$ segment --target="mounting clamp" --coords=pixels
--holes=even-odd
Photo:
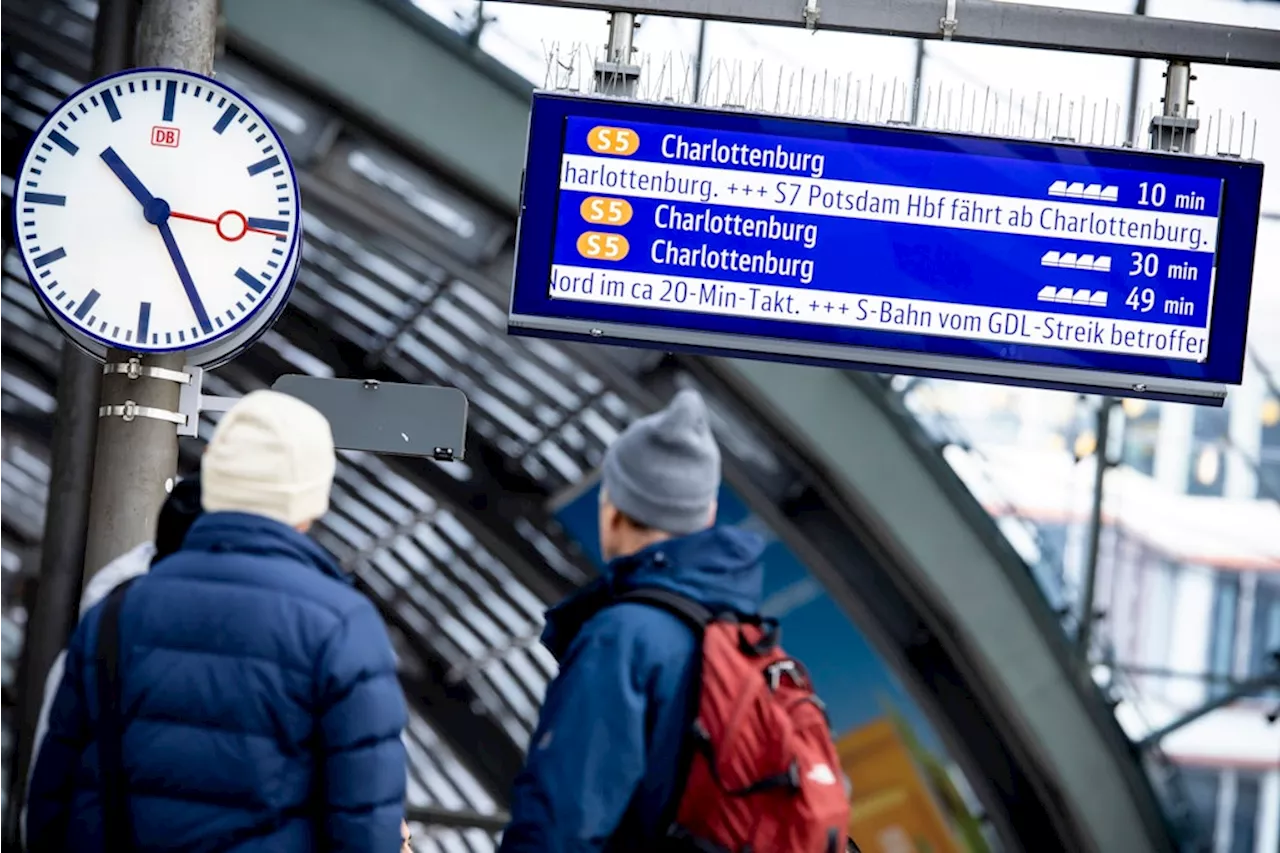
[[[806,0],[805,7],[803,11],[803,20],[805,25],[805,29],[811,32],[815,31],[820,18],[821,10],[819,6],[818,0]]]
[[[176,383],[184,388],[191,382],[192,376],[182,371],[155,366],[143,365],[139,356],[130,356],[127,361],[104,364],[102,369],[103,375],[123,375],[131,381],[145,378]],[[150,406],[138,405],[134,400],[126,400],[123,404],[101,405],[98,411],[100,418],[119,417],[128,422],[141,418],[164,421],[181,426],[187,422],[186,414]]]
[[[176,424],[180,426],[186,423],[187,419],[186,415],[179,412],[174,412],[150,406],[140,406],[135,401],[129,400],[122,404],[99,406],[99,418],[112,417],[121,417],[125,422],[130,422],[138,418],[144,418],[164,421]]]
[[[191,377],[188,373],[161,367],[142,365],[140,357],[132,355],[126,362],[108,363],[103,365],[102,371],[104,375],[124,374],[130,381],[145,378],[172,382],[183,385],[190,383]]]
[[[958,21],[956,16],[957,10],[957,0],[946,0],[946,7],[944,16],[940,19],[939,25],[943,41],[951,41],[958,27]]]

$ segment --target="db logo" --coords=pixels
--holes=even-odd
[[[178,147],[180,136],[180,129],[161,126],[154,126],[151,131],[151,143],[153,146],[170,147]]]

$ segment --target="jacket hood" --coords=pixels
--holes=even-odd
[[[93,576],[83,592],[80,607],[81,617],[105,598],[120,584],[146,573],[150,568],[152,559],[156,552],[155,545],[151,542],[144,542],[109,563]]]
[[[600,577],[547,612],[542,642],[559,659],[584,625],[618,595],[642,587],[659,587],[688,597],[713,610],[731,610],[745,614],[755,614],[761,605],[764,571],[760,560],[767,543],[756,534],[734,527],[714,527],[694,534],[657,543],[632,555],[616,559],[606,566]]]
[[[179,553],[194,552],[236,553],[280,557],[305,563],[336,579],[351,583],[351,576],[344,572],[331,554],[311,538],[276,520],[253,514],[227,511],[223,512],[206,512],[195,521],[183,542]],[[155,568],[161,571],[166,561],[161,561]]]

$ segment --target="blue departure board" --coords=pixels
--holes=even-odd
[[[509,327],[514,332],[926,374],[1221,403],[1224,385],[1241,382],[1263,166],[1233,159],[1000,139],[538,93],[533,104]]]

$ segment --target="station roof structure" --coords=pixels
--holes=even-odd
[[[285,373],[445,384],[463,389],[471,403],[466,462],[441,463],[342,453],[330,512],[316,532],[382,611],[401,656],[403,684],[412,703],[410,805],[433,824],[420,832],[419,850],[488,852],[555,664],[537,642],[544,608],[590,577],[593,565],[551,516],[552,499],[583,486],[618,430],[681,386],[701,387],[709,399],[731,482],[761,519],[787,540],[920,697],[1002,832],[1037,850],[1086,849],[1084,837],[1122,839],[1133,852],[1169,849],[1165,821],[1102,697],[1076,681],[1057,620],[1020,559],[894,397],[886,379],[759,364],[735,365],[641,351],[610,351],[504,334],[522,135],[531,86],[401,0],[227,0],[228,52],[217,62],[218,77],[256,102],[276,125],[293,156],[304,198],[306,247],[296,290],[282,321],[243,357],[206,377],[206,394],[235,395],[266,386]],[[4,7],[3,194],[3,507],[5,745],[26,604],[36,589],[49,469],[49,448],[61,337],[39,308],[12,245],[8,203],[21,152],[45,114],[88,78],[95,5],[87,0],[13,0]],[[969,562],[968,592],[948,563],[957,546]],[[846,442],[842,418],[858,422],[863,444]],[[198,445],[186,444],[181,464],[189,471],[198,463]],[[254,34],[277,36],[269,50]]]

